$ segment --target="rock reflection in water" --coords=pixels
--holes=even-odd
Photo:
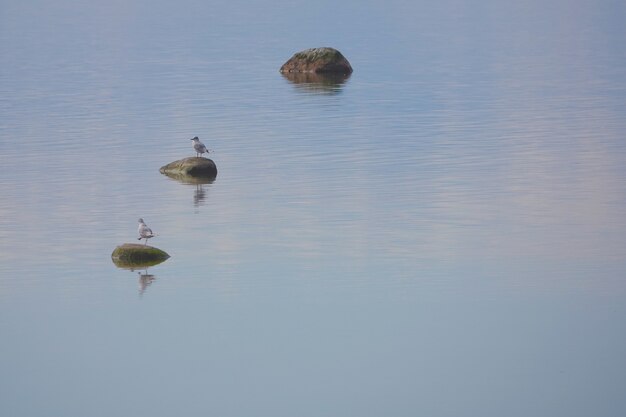
[[[195,188],[193,198],[193,204],[195,208],[197,208],[205,203],[207,196],[207,188],[204,187],[211,184],[215,181],[216,177],[212,176],[199,176],[177,175],[166,173],[165,174],[167,177],[180,183],[187,185],[195,185]]]
[[[195,176],[178,174],[162,173],[167,177],[181,183],[194,185],[199,184],[212,184],[215,180],[217,176]]]
[[[282,73],[283,77],[287,79],[302,91],[318,94],[337,94],[341,92],[344,85],[350,77],[350,74],[322,73],[309,73],[293,72],[291,73]]]
[[[119,259],[113,259],[113,262],[118,268],[127,270],[131,272],[137,272],[139,279],[138,281],[139,285],[139,296],[143,295],[147,288],[149,286],[156,280],[156,276],[148,273],[149,267],[154,266],[163,262],[163,260],[143,262],[120,261]]]
[[[162,261],[154,263],[155,262],[138,262],[132,263],[126,262],[120,263],[119,261],[113,260],[114,263],[118,268],[127,270],[133,273],[137,272],[138,276],[139,292],[139,296],[143,295],[147,288],[149,286],[156,280],[156,276],[148,273],[149,266],[150,267],[162,262]]]

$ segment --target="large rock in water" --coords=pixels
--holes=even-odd
[[[124,268],[141,268],[155,265],[164,261],[170,257],[166,252],[154,247],[142,244],[138,244],[126,243],[115,248],[111,256],[114,264],[119,267]]]
[[[160,168],[160,173],[173,177],[188,177],[215,178],[217,175],[217,169],[215,163],[211,159],[200,157],[190,157],[172,162]]]
[[[280,69],[280,73],[299,72],[322,73],[330,73],[349,74],[353,71],[351,66],[347,59],[336,49],[327,47],[313,48],[298,52],[284,64]]]

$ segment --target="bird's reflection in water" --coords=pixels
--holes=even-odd
[[[282,73],[283,77],[292,83],[301,91],[314,94],[321,94],[332,95],[340,93],[344,85],[350,77],[350,74],[320,73]]]
[[[149,274],[147,268],[143,273],[140,271],[138,272],[139,280],[139,295],[142,296],[146,290],[156,279],[155,275]]]
[[[137,272],[138,277],[138,281],[139,295],[142,296],[145,292],[148,287],[156,280],[156,276],[148,273],[148,267],[144,267],[146,268],[141,268],[144,271],[138,270],[139,268],[127,268],[132,272]]]
[[[138,278],[139,294],[141,296],[145,293],[146,289],[156,280],[156,276],[148,272],[149,267],[160,264],[164,260],[149,262],[141,262],[121,261],[118,259],[114,259],[113,261],[116,266],[121,269],[127,270],[134,274],[136,273]]]
[[[193,196],[193,205],[197,214],[200,206],[205,204],[207,198],[210,185],[214,183],[216,177],[211,177],[183,175],[164,174],[169,178],[185,185],[195,185],[195,188]]]
[[[194,193],[194,207],[198,208],[201,205],[205,202],[207,193],[202,184],[196,184],[196,189]]]

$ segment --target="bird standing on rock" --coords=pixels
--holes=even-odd
[[[208,153],[210,152],[202,142],[201,143],[199,139],[196,135],[196,137],[192,138],[193,143],[193,147],[198,157],[204,153]]]
[[[147,226],[142,218],[141,218],[137,221],[139,222],[138,229],[139,236],[138,240],[145,239],[145,241],[144,245],[146,245],[148,239],[154,237],[155,235],[149,227]]]

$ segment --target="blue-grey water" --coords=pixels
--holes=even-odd
[[[626,2],[609,0],[501,1],[257,1],[114,1],[104,2],[0,0],[0,415],[9,417],[60,416],[455,416],[626,416]],[[355,72],[344,82],[300,83],[283,77],[277,70],[294,52],[319,45],[336,47],[350,60]],[[116,268],[110,254],[117,245],[135,241],[139,216],[159,235],[149,242],[172,255],[166,262],[139,272]],[[189,139],[197,135],[210,147],[219,172],[213,184],[185,184],[160,175],[159,166],[194,154]]]

